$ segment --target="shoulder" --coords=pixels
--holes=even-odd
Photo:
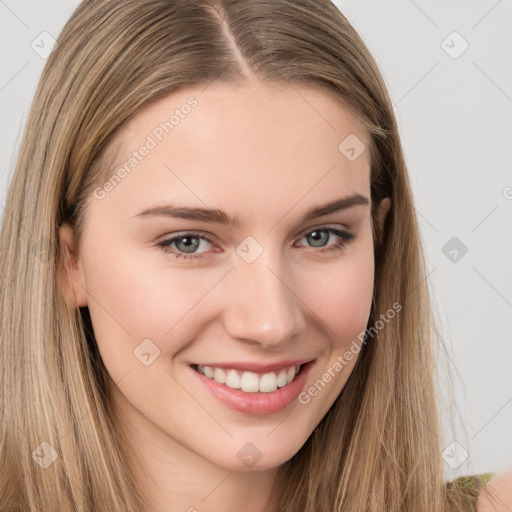
[[[508,512],[512,511],[512,471],[510,472],[495,476],[480,490],[477,501],[477,512]]]

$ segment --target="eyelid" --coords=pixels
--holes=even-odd
[[[155,243],[158,245],[165,242],[174,241],[182,237],[193,236],[203,239],[214,245],[219,245],[216,243],[217,237],[208,232],[203,231],[189,230],[182,230],[176,232],[168,233],[157,239]]]
[[[213,245],[215,244],[208,235],[202,234],[205,232],[184,231],[176,233],[172,236],[161,241],[156,244],[160,249],[177,259],[181,258],[190,262],[196,261],[211,257],[210,250],[203,253],[187,253],[181,252],[170,247],[174,243],[181,238],[194,237],[204,240]],[[345,247],[357,236],[344,228],[334,227],[327,225],[320,225],[322,226],[311,227],[302,232],[298,239],[300,240],[309,234],[318,231],[324,231],[340,238],[340,241],[325,247],[313,248],[312,253],[327,254],[331,254],[343,251]]]
[[[199,230],[184,230],[173,233],[169,233],[163,236],[161,240],[157,241],[157,244],[163,242],[176,239],[182,236],[191,235],[203,238],[211,244],[218,245],[218,243],[216,243],[217,237],[208,232]],[[294,239],[301,238],[313,231],[324,229],[329,229],[329,228],[346,232],[349,235],[355,236],[351,229],[345,225],[324,223],[311,226],[302,230],[290,238]]]
[[[311,232],[316,230],[327,229],[333,229],[346,232],[349,234],[353,234],[351,228],[344,224],[334,223],[321,223],[309,227],[299,232],[294,238],[301,237]]]

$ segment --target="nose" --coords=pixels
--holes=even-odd
[[[226,330],[232,338],[261,344],[268,349],[280,349],[291,339],[303,331],[306,323],[302,309],[304,305],[294,292],[294,283],[290,273],[285,271],[276,258],[272,258],[269,251],[264,251],[262,255],[250,264],[238,258],[229,277],[229,289],[226,294],[227,300],[223,317]]]

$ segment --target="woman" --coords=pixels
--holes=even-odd
[[[6,510],[115,511],[336,511],[460,511],[493,509],[493,501],[506,507],[506,491],[483,490],[489,475],[446,483],[443,477],[442,444],[434,386],[435,330],[430,313],[423,258],[409,182],[392,108],[380,73],[360,38],[334,5],[326,1],[184,1],[96,0],[83,2],[66,25],[45,68],[34,101],[9,194],[3,228],[0,267],[7,291],[2,296],[3,411],[1,452],[6,470],[0,485],[0,499]]]

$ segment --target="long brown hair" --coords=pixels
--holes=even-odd
[[[58,287],[57,269],[62,257],[58,247],[58,227],[64,222],[72,223],[79,243],[87,199],[108,168],[110,143],[123,122],[142,108],[178,89],[219,81],[239,85],[256,76],[260,80],[319,87],[353,112],[370,133],[372,220],[376,230],[375,207],[383,197],[391,197],[392,206],[382,232],[374,231],[375,251],[374,299],[368,327],[373,326],[394,303],[401,304],[400,314],[367,340],[351,375],[339,397],[299,452],[281,467],[273,489],[272,505],[281,512],[356,511],[431,512],[463,509],[465,501],[447,493],[443,478],[441,435],[435,385],[434,344],[437,337],[431,313],[422,248],[407,170],[391,103],[381,74],[359,35],[330,0],[84,0],[63,29],[43,71],[26,126],[8,196],[1,235],[0,273],[4,290],[1,299],[1,387],[3,412],[0,447],[3,472],[0,482],[1,510],[88,512],[93,510],[137,512],[148,509],[143,494],[128,472],[118,432],[110,414],[107,373],[96,347],[87,308],[69,309]]]

